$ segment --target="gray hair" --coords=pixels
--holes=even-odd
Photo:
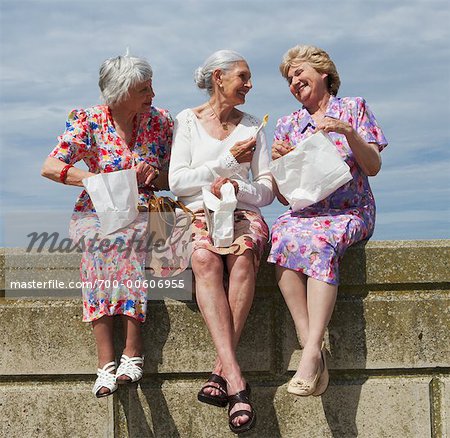
[[[142,82],[148,81],[152,79],[153,72],[149,63],[143,58],[129,56],[128,53],[124,56],[118,56],[113,58],[109,58],[104,61],[100,67],[99,74],[99,85],[104,102],[108,105],[116,104],[128,96],[130,87]]]
[[[242,55],[237,52],[230,50],[220,50],[215,52],[206,59],[202,66],[197,68],[194,74],[194,80],[198,88],[202,89],[206,89],[209,95],[212,95],[214,91],[212,77],[213,72],[218,69],[224,71],[230,70],[233,64],[240,61],[247,62]]]

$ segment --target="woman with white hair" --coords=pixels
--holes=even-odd
[[[74,110],[69,114],[65,131],[58,139],[58,143],[44,163],[42,175],[54,181],[73,186],[83,186],[82,180],[97,174],[135,168],[139,190],[139,206],[146,207],[153,191],[167,188],[167,172],[172,136],[173,123],[168,111],[153,107],[152,68],[146,60],[126,55],[105,60],[99,70],[99,85],[105,104],[83,109]],[[83,190],[77,200],[70,226],[70,235],[74,241],[91,242],[84,250],[81,265],[81,273],[83,301],[83,321],[92,322],[98,357],[98,376],[92,392],[98,397],[109,396],[117,390],[117,383],[129,383],[141,380],[143,373],[141,326],[146,316],[147,292],[145,277],[145,252],[134,248],[133,242],[143,238],[147,222],[143,218],[107,237],[111,244],[103,248],[98,239],[101,234],[99,221],[87,191]],[[116,314],[121,316],[126,344],[118,368],[116,364],[113,337],[113,318]],[[73,166],[80,161],[84,161],[88,170]]]
[[[269,156],[264,133],[256,131],[261,121],[235,107],[245,103],[246,96],[252,87],[250,68],[244,58],[234,51],[221,50],[212,54],[195,73],[195,80],[198,87],[206,90],[209,96],[207,101],[198,107],[187,109],[178,114],[175,123],[173,150],[169,171],[169,183],[171,191],[197,215],[192,228],[193,250],[191,261],[196,285],[196,299],[216,347],[217,357],[213,373],[198,394],[199,401],[222,407],[229,405],[229,427],[235,434],[254,427],[256,416],[249,399],[250,391],[242,375],[235,352],[243,328],[253,301],[256,275],[261,257],[268,238],[268,228],[258,208],[270,204],[273,200],[272,181],[268,166]],[[202,187],[210,188],[211,192],[220,198],[220,188],[227,182],[233,184],[237,200],[237,208],[234,213],[234,242],[228,247],[215,247],[209,234],[203,208]],[[224,286],[224,271],[228,277],[228,285]]]

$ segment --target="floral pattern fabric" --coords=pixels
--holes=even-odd
[[[323,200],[297,212],[289,210],[281,215],[274,223],[272,229],[272,245],[268,261],[283,267],[297,271],[330,284],[339,284],[339,263],[347,248],[354,243],[369,238],[373,233],[375,221],[375,203],[368,179],[356,161],[344,135],[330,132],[331,138],[340,154],[349,166],[353,179]],[[349,123],[366,142],[377,144],[380,151],[388,144],[385,137],[374,116],[364,99],[359,97],[354,98],[350,97],[338,98],[331,95],[325,115]],[[288,141],[294,147],[313,133],[315,126],[313,119],[306,109],[304,108],[278,120],[275,133],[275,140]]]
[[[144,285],[146,252],[135,249],[138,242],[143,239],[146,231],[147,215],[140,215],[131,225],[107,236],[109,244],[102,250],[99,245],[100,227],[99,221],[88,193],[84,190],[77,199],[70,225],[70,235],[77,243],[82,237],[87,244],[84,250],[80,267],[81,279],[84,285],[82,289],[83,301],[83,321],[93,321],[103,316],[121,314],[129,316],[143,322],[146,316],[147,291]],[[168,169],[172,138],[173,122],[168,112],[154,107],[139,116],[134,147],[130,150],[127,144],[117,134],[107,106],[100,105],[82,110],[74,110],[69,114],[65,131],[58,139],[58,144],[49,156],[56,158],[66,163],[74,164],[83,160],[91,173],[103,173],[132,168],[141,160],[161,170]],[[146,206],[152,189],[139,187],[139,206]]]
[[[147,260],[147,265],[151,273],[157,277],[171,277],[179,274],[189,267],[191,256],[195,250],[202,248],[220,255],[240,255],[249,248],[253,254],[255,270],[256,275],[262,255],[269,238],[269,230],[267,224],[259,213],[252,211],[239,209],[234,211],[234,242],[228,247],[215,247],[208,231],[206,216],[203,210],[196,210],[194,220],[179,210],[177,224],[165,245],[158,251],[151,251]]]
[[[66,130],[58,139],[58,144],[49,156],[56,158],[68,164],[74,164],[79,161],[84,161],[91,173],[104,173],[131,168],[139,162],[144,161],[160,170],[168,170],[172,138],[173,122],[168,111],[152,107],[149,112],[141,114],[138,122],[135,145],[131,150],[116,132],[108,107],[100,105],[82,110],[73,110],[69,115],[66,124]],[[85,189],[80,195],[75,205],[75,211],[94,212],[94,207]],[[139,205],[146,206],[152,192],[150,188],[139,188],[140,201]]]
[[[260,261],[269,237],[269,230],[267,225],[261,215],[256,212],[247,210],[235,210],[234,215],[234,242],[228,247],[215,247],[208,231],[206,217],[203,211],[196,212],[196,217],[192,227],[193,251],[202,248],[220,255],[229,255],[227,254],[239,255],[243,254],[245,250],[250,249],[254,255],[255,276],[258,270]]]

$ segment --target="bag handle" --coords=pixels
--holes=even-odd
[[[153,194],[149,200],[149,204],[154,202],[156,209],[156,213],[164,213],[165,211],[164,206],[168,206],[171,210],[168,212],[174,213],[176,207],[180,208],[186,215],[191,216],[191,224],[196,218],[195,213],[184,205],[184,203],[180,201],[176,201],[169,197],[165,197],[163,196],[159,197]],[[150,207],[149,210],[150,212]]]

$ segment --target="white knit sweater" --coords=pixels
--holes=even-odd
[[[194,211],[203,208],[202,187],[209,187],[218,176],[227,177],[238,182],[239,188],[237,196],[238,203],[236,208],[259,212],[259,207],[270,204],[274,198],[272,186],[272,177],[269,170],[269,155],[263,130],[257,136],[256,150],[251,162],[239,164],[229,150],[235,143],[253,137],[260,122],[257,118],[245,113],[239,125],[223,140],[218,140],[209,135],[191,109],[185,109],[178,114],[175,121],[174,134],[169,170],[169,185],[172,192],[189,208]]]

